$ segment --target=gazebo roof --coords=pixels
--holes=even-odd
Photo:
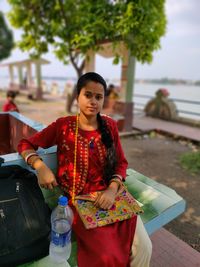
[[[27,59],[19,61],[15,61],[6,63],[0,64],[1,67],[16,66],[27,66],[28,64],[37,63],[41,64],[41,65],[45,64],[49,64],[51,62],[47,60],[42,58],[38,58],[40,59]]]
[[[113,46],[113,43],[108,41],[105,42],[102,42],[100,46],[100,48],[96,53],[102,56],[103,57],[107,58],[114,57],[115,54],[117,54],[121,56],[122,54],[123,56],[124,51],[128,49],[126,47],[124,43],[125,42],[119,41],[117,45]]]

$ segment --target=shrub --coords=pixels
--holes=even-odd
[[[191,172],[195,174],[200,174],[200,151],[195,151],[197,152],[188,152],[182,155],[181,154],[180,161],[181,165],[185,168]]]

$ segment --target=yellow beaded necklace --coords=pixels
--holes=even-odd
[[[73,180],[72,195],[72,203],[74,206],[75,198],[75,194],[76,186],[75,188],[76,178],[76,174],[77,158],[77,149],[78,133],[78,126],[79,120],[79,116],[77,113],[76,117],[76,121],[75,136],[75,141],[74,156],[74,163],[73,176]]]

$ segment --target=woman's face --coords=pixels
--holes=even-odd
[[[90,81],[81,90],[79,95],[77,99],[80,110],[85,116],[96,116],[101,110],[103,106],[104,98],[104,88],[102,84],[96,82]]]

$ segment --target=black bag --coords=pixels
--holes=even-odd
[[[45,201],[39,186],[37,182],[37,178],[35,174],[17,165],[12,165],[8,166],[4,166],[0,167],[0,267],[16,266],[33,260],[36,260],[48,255],[49,247],[50,221],[50,210]]]

